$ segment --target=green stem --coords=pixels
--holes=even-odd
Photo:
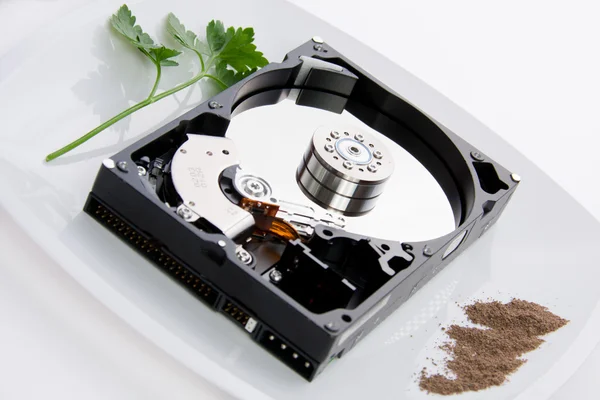
[[[174,88],[168,90],[157,95],[150,99],[151,102],[155,102],[171,95],[190,86],[205,77],[207,75],[203,72],[201,72],[190,80],[174,87]]]
[[[208,78],[213,79],[216,83],[220,85],[222,89],[226,89],[228,86],[221,80],[215,76],[214,75],[206,74],[205,77]]]
[[[157,95],[155,95],[161,75],[161,67],[159,63],[155,63],[157,70],[157,75],[154,86],[149,96],[144,100],[134,105],[123,111],[71,143],[50,154],[46,158],[47,163],[63,155],[79,146],[122,119],[143,108],[190,86],[205,77],[211,78],[224,87],[228,87],[224,83],[215,76],[207,74],[206,71],[211,68],[215,57],[211,57],[204,65],[201,55],[197,53],[200,59],[202,67],[201,71],[194,77],[188,81],[176,86],[173,88]]]
[[[194,49],[192,49],[197,55],[200,61],[201,65],[201,71],[206,71],[204,61],[202,56],[200,52]]]
[[[188,81],[176,86],[173,88],[157,95],[150,101],[154,102],[160,100],[188,87],[205,77],[209,77],[206,71],[211,68],[214,61],[214,57],[209,58],[209,59],[205,65],[202,58],[201,53],[196,52],[201,62],[202,67],[201,70],[195,77]]]
[[[158,90],[158,86],[161,76],[161,72],[162,68],[161,67],[160,62],[155,62],[155,64],[157,71],[155,82],[153,87],[148,97],[148,99],[152,98],[156,92],[157,88]]]
[[[145,100],[123,111],[89,132],[83,136],[58,150],[50,154],[46,158],[47,163],[61,156],[79,146],[114,124],[124,118],[138,110],[152,103],[149,98]]]

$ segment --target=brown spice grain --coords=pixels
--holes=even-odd
[[[419,385],[422,390],[433,393],[445,395],[455,394],[467,391],[476,391],[503,384],[506,380],[507,376],[516,371],[525,361],[518,357],[537,348],[544,342],[539,336],[553,332],[569,322],[557,316],[541,305],[523,300],[514,299],[508,303],[504,304],[498,301],[480,302],[465,306],[464,310],[471,322],[484,326],[486,329],[459,326],[454,323],[444,331],[455,342],[445,344],[439,347],[448,353],[450,358],[446,361],[446,368],[457,377],[452,380],[441,374],[427,375],[426,368],[421,371]]]

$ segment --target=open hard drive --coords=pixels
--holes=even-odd
[[[520,179],[402,98],[316,37],[288,54],[282,63],[274,62],[103,162],[85,207],[87,213],[147,257],[210,307],[224,314],[273,355],[309,381],[324,370],[331,360],[343,356],[444,266],[486,232],[502,212]],[[422,221],[437,215],[442,222],[437,229],[424,229]],[[296,118],[272,120],[263,110],[282,117],[296,111]],[[431,181],[434,189],[420,194],[419,182]],[[428,206],[433,198],[442,198],[444,204]]]

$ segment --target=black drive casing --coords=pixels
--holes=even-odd
[[[345,354],[446,265],[479,238],[499,217],[518,184],[518,178],[442,125],[424,114],[328,45],[309,41],[288,54],[282,63],[272,63],[111,157],[115,163],[126,162],[126,168],[112,168],[102,165],[85,206],[85,211],[151,260],[209,306],[230,317],[241,326],[251,317],[259,323],[249,336],[306,379],[311,380],[323,370],[331,359]],[[287,97],[291,90],[300,90],[295,103],[339,113],[345,110],[396,142],[418,159],[434,176],[448,197],[455,215],[456,230],[448,235],[423,242],[397,242],[352,234],[339,229],[318,225],[311,243],[289,242],[279,264],[304,262],[327,268],[336,262],[344,265],[340,254],[327,249],[343,242],[343,251],[362,263],[385,263],[395,270],[395,275],[353,309],[338,309],[318,314],[308,310],[267,279],[251,270],[236,258],[234,242],[222,234],[205,232],[186,222],[143,186],[136,169],[136,160],[142,150],[181,145],[188,134],[224,136],[232,116],[246,109],[278,102]],[[344,68],[341,72],[315,66],[307,68],[301,56],[316,58]],[[446,249],[458,243],[457,249],[443,259]]]

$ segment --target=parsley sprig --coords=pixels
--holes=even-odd
[[[206,26],[206,42],[200,40],[196,34],[186,28],[172,12],[167,17],[167,31],[183,47],[195,53],[199,60],[200,66],[198,73],[191,79],[172,88],[157,94],[158,87],[162,73],[162,67],[175,67],[180,65],[173,59],[182,53],[157,43],[139,26],[127,5],[123,5],[110,19],[112,27],[148,58],[156,67],[156,78],[148,97],[118,114],[71,143],[48,155],[45,161],[50,161],[59,157],[79,146],[122,119],[151,104],[186,88],[205,78],[212,79],[222,89],[229,87],[267,64],[267,60],[254,44],[254,30],[250,28],[225,28],[222,22],[213,20]]]

